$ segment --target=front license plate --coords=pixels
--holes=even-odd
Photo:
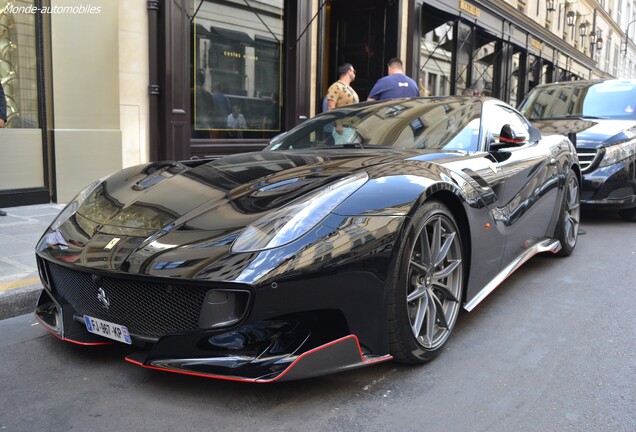
[[[132,343],[127,327],[85,315],[84,318],[87,330],[91,333],[115,340],[123,343],[130,344]]]

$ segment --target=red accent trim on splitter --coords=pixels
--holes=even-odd
[[[144,368],[193,376],[217,379],[240,382],[263,383],[270,383],[278,381],[285,375],[302,359],[312,354],[342,342],[351,339],[355,340],[357,346],[361,361],[368,365],[385,361],[391,360],[392,356],[388,355],[371,360],[365,359],[362,352],[358,338],[354,335],[349,335],[333,341],[310,350],[302,354],[296,359],[280,374],[274,378],[270,379],[247,378],[210,374],[166,368],[144,364],[138,361],[126,357],[125,360],[131,363],[135,364]]]

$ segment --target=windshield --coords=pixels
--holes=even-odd
[[[636,85],[626,83],[624,84],[610,84],[612,85],[601,84],[590,87],[584,100],[582,111],[584,115],[614,118],[627,118],[631,119],[636,118],[635,114],[636,102]]]
[[[418,98],[352,105],[321,114],[305,122],[285,134],[274,139],[267,150],[288,150],[308,148],[356,148],[383,147],[387,148],[459,150],[469,152],[476,151],[478,147],[480,128],[481,101],[474,99],[440,98]]]
[[[619,82],[614,81],[593,84],[587,83],[561,83],[549,86],[541,87],[532,90],[520,110],[530,120],[567,118],[574,117],[610,119],[636,119],[636,82]]]

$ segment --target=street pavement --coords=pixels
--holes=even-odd
[[[27,313],[33,310],[42,286],[38,276],[34,250],[37,242],[45,230],[59,212],[64,208],[64,204],[43,204],[9,208],[2,208],[8,215],[0,217],[0,320]]]

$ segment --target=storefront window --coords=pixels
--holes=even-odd
[[[458,68],[456,86],[456,94],[461,94],[465,88],[471,88],[475,91],[481,91],[482,87],[474,85],[479,83],[478,82],[470,79],[469,73],[473,56],[472,48],[473,44],[473,28],[459,21],[458,26],[457,57],[457,66]]]
[[[539,81],[540,84],[544,84],[547,83],[552,82],[552,74],[553,68],[550,63],[549,65],[544,61],[543,67],[541,69],[541,75]]]
[[[537,85],[546,83],[551,82],[550,75],[552,70],[551,63],[541,58],[531,54],[528,57],[528,73],[527,92],[533,88]]]
[[[493,96],[493,87],[495,68],[497,62],[501,63],[501,49],[497,49],[497,44],[485,35],[478,35],[476,39],[476,44],[473,55],[474,62],[473,65],[473,81],[470,85],[479,91],[481,95]]]
[[[520,52],[514,52],[512,60],[512,67],[513,71],[509,79],[508,87],[509,93],[508,103],[513,106],[517,106],[517,104],[521,101],[517,99],[521,96],[519,95],[520,89],[520,69],[524,60],[525,56]]]
[[[420,67],[418,79],[420,86],[425,89],[424,94],[433,96],[450,95],[451,69],[454,43],[453,38],[453,21],[449,22],[433,17],[428,14],[424,14],[423,24],[424,32],[421,38],[420,45]]]
[[[537,85],[542,83],[542,78],[543,66],[540,58],[534,55],[530,54],[528,56],[528,78],[527,87],[528,91],[535,87]]]
[[[35,20],[36,14],[25,12],[33,9],[34,1],[27,1],[15,0],[11,2],[2,2],[6,4],[0,8],[0,80],[5,94],[7,109],[7,128],[39,128],[38,113],[37,58],[36,53]]]
[[[281,52],[283,41],[283,0],[264,2],[252,0],[232,1],[196,0],[196,16],[193,21],[193,44],[192,138],[236,139],[273,137],[281,131]]]

